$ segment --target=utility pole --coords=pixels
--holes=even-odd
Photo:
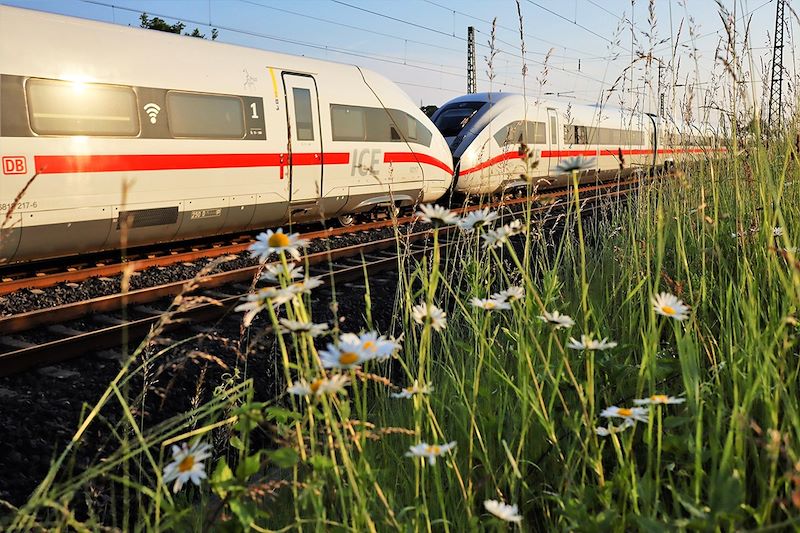
[[[467,54],[467,93],[472,94],[476,93],[476,75],[475,52],[475,29],[472,25],[468,27]]]
[[[783,57],[784,13],[785,0],[777,0],[776,21],[774,39],[771,81],[768,109],[768,119],[767,130],[773,132],[780,131],[782,110]]]
[[[662,72],[665,67],[661,61],[659,61],[658,66],[658,93],[659,103],[658,114],[659,118],[663,118],[665,113],[665,98],[662,81]]]

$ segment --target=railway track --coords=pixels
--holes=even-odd
[[[217,239],[194,243],[170,243],[173,249],[162,247],[139,251],[123,260],[112,260],[108,254],[98,256],[96,261],[88,261],[72,258],[59,261],[49,261],[27,265],[10,265],[0,269],[0,296],[24,289],[42,289],[62,283],[77,283],[93,277],[108,277],[120,275],[125,271],[137,272],[153,267],[164,267],[180,263],[188,263],[199,260],[244,253],[254,240],[254,234],[232,236],[226,243]],[[390,228],[395,224],[395,220],[387,219],[344,227],[329,228],[302,233],[301,238],[310,241]],[[599,191],[634,185],[639,182],[635,179],[583,187],[581,193]],[[533,198],[538,201],[554,200],[572,193],[568,188],[539,194]],[[416,220],[416,216],[406,216],[395,219],[398,226],[409,224]],[[527,202],[529,198],[520,198],[497,203],[508,206]],[[484,206],[475,206],[455,209],[459,213],[467,212]]]
[[[131,291],[118,293],[54,307],[21,313],[0,318],[0,376],[13,374],[38,366],[57,362],[129,343],[134,346],[156,326],[164,333],[192,324],[217,320],[232,309],[252,288],[252,282],[261,267],[254,265],[232,270],[202,275],[192,280],[184,280]],[[431,233],[430,229],[401,233],[400,241],[396,236],[309,254],[302,258],[311,276],[322,276],[326,282],[339,284],[356,280],[383,270],[395,269],[399,267],[398,249],[402,248],[402,260],[420,257],[429,251],[427,240]],[[630,181],[586,187],[581,190],[585,203],[582,208],[586,210],[597,209],[601,200],[626,195],[640,182]],[[440,228],[440,244],[444,254],[458,240],[455,226]],[[515,217],[514,206],[528,203],[528,197],[500,202],[491,207],[509,207],[505,216]],[[175,308],[171,305],[176,295],[199,297],[191,299],[196,304]],[[248,243],[213,251],[215,256],[229,255],[234,250],[246,250]],[[558,201],[571,191],[558,191],[536,197]],[[549,213],[555,207],[551,204],[531,208],[532,214]],[[368,224],[371,229],[382,227],[382,222]],[[327,235],[336,234],[335,230],[325,230]],[[416,217],[405,217],[409,223]],[[479,207],[461,209],[465,212]],[[551,213],[550,218],[558,218]]]

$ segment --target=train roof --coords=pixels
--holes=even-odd
[[[496,116],[506,109],[514,106],[535,105],[540,108],[553,108],[564,114],[569,106],[569,115],[583,123],[590,123],[600,121],[602,111],[602,121],[623,112],[621,108],[588,104],[569,104],[540,98],[535,95],[524,95],[517,93],[491,92],[483,92],[463,95],[450,100],[441,106],[442,108],[467,103],[490,103],[493,110],[487,113],[487,118]]]
[[[232,58],[251,58],[257,53],[260,64],[285,70],[288,65],[293,71],[314,74],[326,72],[352,75],[357,65],[290,55],[261,49],[158,31],[0,4],[0,64],[6,74],[29,75],[57,77],[67,69],[52,66],[70,62],[70,55],[83,56],[88,48],[95,63],[106,68],[113,63],[115,72],[120,74],[153,70],[157,70],[160,76],[169,75],[169,68],[163,68],[172,61],[182,65],[201,66],[217,65],[223,71]],[[214,83],[214,77],[209,72],[207,81]],[[20,49],[29,49],[28,53],[20,54]],[[176,73],[185,69],[175,68]]]

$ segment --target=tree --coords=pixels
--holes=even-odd
[[[160,31],[177,34],[181,34],[187,25],[179,21],[173,24],[168,24],[164,19],[157,17],[149,17],[144,11],[140,16],[140,27]],[[201,33],[197,27],[190,33],[182,33],[184,35],[201,38],[205,38],[205,34]],[[219,33],[217,29],[213,27],[211,34],[211,40],[216,40]]]
[[[438,108],[437,106],[433,105],[425,105],[427,106],[422,106],[420,109],[429,117],[430,117],[435,113]]]

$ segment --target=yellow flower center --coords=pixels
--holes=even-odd
[[[191,470],[195,462],[194,456],[190,454],[181,461],[178,466],[178,471],[182,473],[186,472]]]
[[[627,408],[620,408],[618,411],[619,416],[628,417],[632,415],[632,410]]]
[[[317,392],[322,385],[324,380],[318,379],[311,383],[310,388],[313,393],[317,393]]]
[[[351,352],[342,352],[339,357],[339,363],[343,365],[350,365],[356,362],[359,358],[358,354]]]
[[[377,346],[375,342],[371,341],[366,341],[363,345],[363,349],[369,350],[373,352],[377,351]]]
[[[657,403],[666,403],[668,398],[666,395],[654,395],[650,398],[652,402]]]
[[[286,234],[282,233],[273,233],[268,240],[268,244],[273,248],[284,247],[288,246],[290,242],[289,238]]]
[[[436,455],[440,455],[441,453],[441,448],[437,445],[431,445],[433,446],[428,446],[427,453],[429,454]]]
[[[667,315],[674,315],[676,311],[675,310],[675,309],[667,305],[662,305],[661,310]]]
[[[488,309],[494,309],[496,306],[495,302],[489,301],[487,303],[486,301],[485,308]]]

